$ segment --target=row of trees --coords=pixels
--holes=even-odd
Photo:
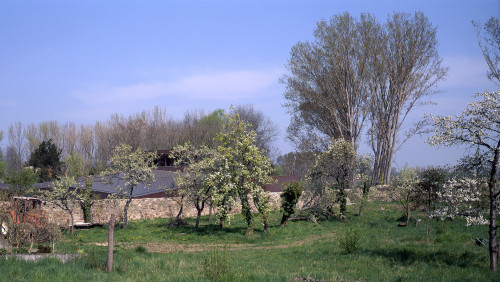
[[[10,171],[18,171],[25,166],[31,155],[39,146],[42,142],[50,140],[60,150],[61,158],[66,164],[77,158],[81,158],[86,168],[99,167],[111,157],[114,148],[122,143],[148,151],[163,149],[169,149],[177,145],[189,142],[197,147],[204,144],[210,147],[215,146],[214,139],[217,133],[223,129],[225,123],[221,109],[205,115],[202,111],[187,112],[182,120],[176,120],[169,116],[163,108],[157,107],[151,110],[127,117],[114,113],[106,122],[97,122],[93,125],[77,125],[71,122],[62,123],[55,121],[50,121],[24,125],[20,122],[10,125],[7,134],[7,146],[4,154],[0,154],[3,158]],[[273,150],[273,143],[278,133],[277,128],[263,113],[257,110],[251,105],[240,105],[235,107],[243,120],[252,125],[257,134],[256,141],[258,147],[266,151],[269,156]],[[0,142],[3,137],[3,131],[0,135]]]

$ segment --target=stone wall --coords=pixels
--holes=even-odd
[[[176,216],[180,207],[180,198],[174,197],[172,198],[151,198],[133,199],[128,210],[128,220],[138,220],[160,218],[171,218]],[[96,200],[92,208],[92,223],[104,224],[108,222],[110,214],[113,213],[118,216],[118,220],[123,220],[123,210],[126,200],[124,199],[105,199],[101,200]],[[44,202],[42,209],[45,214],[49,219],[49,222],[53,222],[63,226],[70,226],[70,217],[68,213],[55,205],[51,203]],[[73,213],[75,223],[84,222],[82,209],[76,201],[73,205]],[[190,203],[185,202],[183,213],[184,217],[195,217],[197,212],[194,206]],[[270,196],[271,206],[278,209],[280,205],[280,193],[271,191]],[[0,209],[4,210],[10,204],[7,202],[0,202]],[[237,206],[233,210],[234,213],[240,213],[241,207]],[[203,211],[203,215],[209,215],[208,205]]]

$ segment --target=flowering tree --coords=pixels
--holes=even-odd
[[[490,266],[491,270],[496,271],[497,267],[497,261],[500,254],[496,236],[497,236],[496,215],[497,217],[497,203],[500,192],[500,190],[497,186],[499,158],[500,156],[500,89],[495,92],[485,92],[475,95],[477,99],[470,104],[468,106],[460,116],[456,116],[455,119],[449,116],[442,117],[430,115],[428,118],[433,119],[434,135],[429,138],[428,142],[432,145],[439,145],[450,146],[463,144],[479,148],[481,158],[489,163],[489,174],[487,183],[488,187],[489,209],[489,238]]]
[[[310,182],[309,188],[311,197],[310,201],[320,213],[330,213],[335,202],[339,202],[341,216],[345,218],[347,197],[345,190],[350,187],[353,177],[353,172],[356,160],[356,153],[349,142],[342,139],[335,139],[326,152],[321,153],[318,157],[315,164],[309,172],[306,179]]]
[[[197,211],[195,230],[198,230],[201,215],[206,203],[212,196],[213,191],[218,188],[214,186],[215,183],[210,181],[213,173],[215,173],[219,168],[217,160],[219,159],[216,151],[204,146],[198,149],[193,148],[189,143],[188,143],[174,147],[172,155],[176,157],[176,165],[188,165],[181,171],[177,171],[177,177],[174,179],[177,186],[178,195],[182,197],[186,200],[193,203]]]
[[[69,214],[71,219],[71,228],[72,234],[74,231],[74,217],[73,213],[76,206],[74,202],[80,200],[78,188],[79,188],[79,183],[72,177],[64,176],[59,180],[53,181],[50,190],[40,190],[40,198],[46,201],[50,202],[54,204]]]
[[[268,157],[256,146],[256,132],[251,127],[241,119],[238,113],[235,111],[230,115],[226,115],[228,122],[227,127],[227,131],[217,135],[216,140],[219,145],[216,150],[220,156],[220,165],[218,170],[211,176],[211,180],[218,188],[213,199],[219,211],[225,213],[227,212],[226,208],[230,206],[233,200],[229,199],[237,195],[241,202],[242,209],[242,213],[245,217],[248,225],[248,231],[251,232],[253,225],[253,219],[250,208],[249,193],[253,196],[254,203],[257,208],[264,216],[264,221],[267,222],[267,215],[269,207],[266,199],[268,198],[263,190],[262,186],[269,183],[273,180],[270,176],[273,170]]]
[[[487,208],[483,204],[482,198],[487,188],[486,184],[481,179],[465,178],[458,179],[452,178],[444,184],[441,190],[437,192],[437,197],[438,201],[442,206],[435,210],[430,216],[442,219],[449,218],[453,218],[457,216],[464,216],[467,221],[467,226],[482,224],[486,224],[489,222],[482,217],[486,212]]]
[[[156,156],[154,152],[146,152],[139,148],[135,150],[130,146],[122,143],[114,149],[114,153],[109,160],[109,165],[103,173],[102,182],[116,184],[116,189],[117,193],[128,198],[124,207],[124,229],[127,225],[127,214],[128,208],[132,200],[133,190],[137,185],[142,184],[148,188],[155,181],[155,177],[150,166]]]
[[[391,194],[391,198],[399,204],[403,208],[405,215],[406,221],[406,225],[410,224],[409,223],[413,197],[417,192],[418,177],[415,169],[408,167],[408,165],[404,165],[406,166],[400,171],[400,175],[394,179],[393,184],[393,191]]]

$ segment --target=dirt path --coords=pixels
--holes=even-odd
[[[189,252],[201,252],[206,251],[215,246],[220,246],[220,244],[195,244],[171,242],[152,242],[143,244],[131,243],[118,243],[116,244],[126,248],[134,248],[140,246],[145,247],[149,252],[160,253]],[[323,235],[312,235],[303,240],[293,241],[285,244],[273,245],[271,242],[269,245],[255,244],[225,244],[226,250],[241,250],[252,249],[256,250],[261,249],[267,250],[268,249],[281,249],[310,243],[314,241],[325,241],[334,239],[336,235],[335,232]],[[107,246],[107,243],[96,243],[94,245]]]

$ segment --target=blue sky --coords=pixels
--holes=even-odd
[[[112,113],[132,114],[158,106],[165,108],[172,117],[181,119],[185,111],[203,109],[206,113],[218,108],[227,108],[231,105],[250,103],[270,117],[282,132],[276,144],[284,154],[293,148],[283,137],[290,118],[282,107],[284,86],[279,83],[279,78],[286,73],[286,65],[291,47],[299,41],[312,40],[316,22],[346,11],[357,17],[364,12],[372,13],[382,22],[393,11],[422,11],[438,29],[439,52],[446,66],[450,66],[449,77],[438,86],[442,93],[432,99],[439,104],[420,109],[409,117],[409,121],[418,120],[424,113],[447,114],[459,114],[472,99],[474,92],[497,90],[495,85],[486,79],[486,68],[470,21],[475,20],[483,23],[492,16],[500,17],[500,1],[404,1],[153,1],[2,1],[0,3],[0,129],[6,132],[10,124],[21,120],[24,124],[49,120],[89,123],[106,120]],[[457,148],[436,150],[424,143],[425,138],[416,137],[404,146],[395,158],[395,166],[454,163],[464,152]],[[364,145],[360,151],[369,152]]]

